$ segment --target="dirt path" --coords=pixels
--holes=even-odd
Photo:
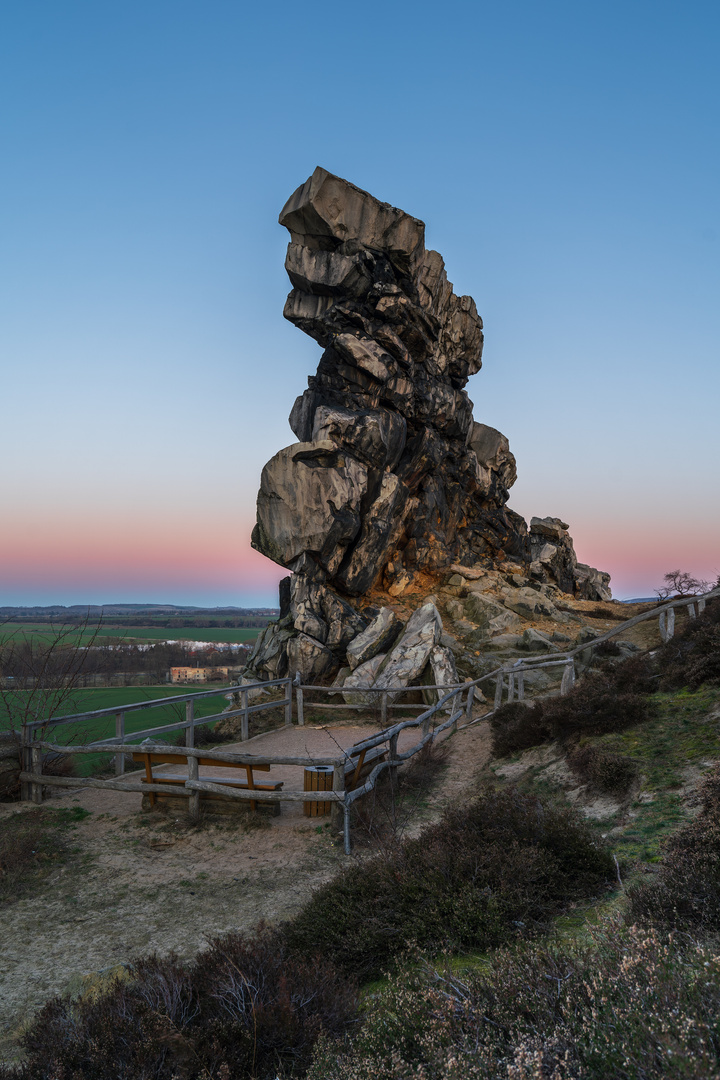
[[[311,890],[349,862],[331,832],[328,819],[304,818],[301,803],[284,803],[279,817],[243,815],[206,821],[193,829],[186,820],[163,813],[139,813],[139,794],[83,789],[45,800],[48,807],[83,807],[90,815],[74,827],[70,842],[76,850],[70,862],[43,883],[41,891],[25,897],[0,911],[0,1058],[12,1059],[19,1029],[51,995],[80,992],[88,975],[130,963],[140,954],[173,952],[190,959],[211,937],[233,930],[249,930],[261,919],[273,922],[289,917],[300,908]],[[371,725],[338,724],[331,727],[286,728],[263,734],[241,745],[257,753],[332,755],[378,730]],[[439,789],[430,800],[431,815],[465,791],[487,753],[486,725],[480,724],[449,739],[450,752]],[[273,767],[270,777],[286,781],[286,787],[303,787],[298,767]],[[4,817],[33,808],[28,804],[0,804],[0,829]],[[414,729],[402,735],[400,749],[407,749],[419,737]]]

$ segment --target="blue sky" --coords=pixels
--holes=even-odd
[[[645,595],[676,565],[707,577],[719,571],[717,307],[720,245],[717,53],[720,8],[710,3],[406,3],[242,5],[236,2],[7,2],[0,12],[0,236],[0,347],[4,392],[3,528],[0,537],[0,603],[93,602],[128,599],[208,603],[273,603],[280,571],[248,548],[260,469],[273,453],[293,440],[286,416],[320,357],[317,346],[283,320],[285,234],[276,217],[288,195],[320,164],[426,221],[428,245],[441,251],[457,291],[474,295],[487,328],[484,367],[468,386],[477,418],[507,433],[520,470],[510,504],[526,516],[552,514],[569,521],[580,558],[612,572],[616,596]]]

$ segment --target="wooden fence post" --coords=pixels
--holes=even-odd
[[[186,748],[194,748],[194,702],[192,699],[186,702],[186,722],[190,725],[186,728],[185,741]]]
[[[384,729],[387,725],[387,710],[388,706],[387,697],[387,691],[383,690],[381,694],[381,727]]]
[[[694,602],[692,602],[687,605],[688,614],[690,619],[694,619],[696,617],[696,613],[695,606]]]
[[[475,691],[476,687],[473,683],[468,690],[465,711],[466,720],[469,721],[472,715],[472,709]]]
[[[287,692],[287,699],[285,707],[285,726],[292,726],[293,721],[292,716],[292,683],[289,677],[286,682]]]
[[[564,668],[561,682],[560,693],[563,696],[567,694],[573,687],[575,680],[575,669],[574,662],[571,658],[567,663]]]
[[[517,701],[523,701],[525,696],[524,679],[524,671],[520,670],[517,674]]]
[[[397,760],[397,746],[399,733],[397,732],[389,739],[389,759],[391,763],[389,770],[392,784],[394,788],[397,781],[397,774],[398,768],[397,764],[392,764],[392,762]]]
[[[432,718],[432,715],[428,714],[423,721],[422,728],[422,738],[426,737],[428,735]]]
[[[667,630],[668,640],[674,636],[675,618],[675,609],[671,608],[667,613]]]
[[[125,728],[125,716],[124,712],[118,712],[115,718],[115,736],[124,742]],[[125,757],[123,753],[120,753],[115,756],[115,775],[120,776],[124,774],[125,770]]]
[[[297,712],[298,716],[298,726],[304,726],[304,704],[303,691],[301,683],[301,676],[300,672],[297,672],[295,681],[296,689]]]
[[[333,780],[333,792],[337,794],[345,794],[345,763],[344,759],[339,759],[334,765]],[[341,827],[343,816],[343,802],[333,801],[331,805],[331,824],[336,831]]]
[[[502,669],[497,673],[494,703],[494,710],[496,710],[500,707],[502,700],[504,677],[504,673]]]
[[[200,791],[192,791],[188,801],[189,803],[189,814],[190,820],[194,823],[198,823],[200,818]],[[188,779],[197,781],[199,776],[199,765],[198,758],[191,755],[188,759]]]
[[[664,644],[674,636],[675,612],[674,607],[667,610],[663,610],[659,616],[659,628],[661,639]]]
[[[42,751],[40,747],[33,746],[31,749],[31,769],[33,776],[41,777],[42,773]],[[34,803],[39,804],[42,802],[42,783],[38,780],[31,783],[31,798]]]
[[[706,600],[703,598],[698,601],[697,608],[698,614],[700,614],[705,610],[706,604]]]
[[[243,710],[243,713],[241,717],[241,741],[247,741],[249,737],[248,695],[248,690],[241,690],[241,706]]]

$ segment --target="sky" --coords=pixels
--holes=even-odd
[[[246,606],[275,604],[282,570],[249,547],[261,466],[294,439],[286,417],[321,356],[319,346],[281,318],[288,283],[283,265],[287,234],[276,221],[284,202],[318,164],[427,222],[426,245],[441,251],[456,292],[473,295],[485,324],[484,366],[468,385],[476,419],[504,431],[519,464],[509,506],[526,516],[559,516],[569,523],[579,559],[610,572],[616,597],[648,596],[675,567],[709,579],[720,573],[718,296],[720,272],[719,6],[709,2],[649,0],[468,2],[242,3],[237,0],[7,1],[0,6],[0,342],[3,447],[0,604],[147,602]]]

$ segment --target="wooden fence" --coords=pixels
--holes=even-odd
[[[295,692],[298,725],[304,725],[305,692],[313,692],[338,697],[341,688],[301,684],[300,676],[227,688],[219,692],[239,697],[241,707],[202,718],[194,717],[194,700],[218,695],[218,689],[126,705],[120,710],[111,708],[37,721],[24,725],[21,741],[21,798],[41,802],[43,787],[95,787],[132,792],[167,792],[167,786],[124,778],[124,759],[141,749],[137,741],[143,738],[142,751],[167,751],[167,743],[152,744],[149,737],[185,729],[186,747],[174,747],[172,752],[188,758],[188,780],[173,791],[190,799],[189,808],[195,814],[199,793],[205,791],[230,797],[248,799],[247,789],[234,789],[198,778],[198,758],[203,757],[222,764],[334,766],[333,792],[323,792],[321,800],[332,803],[335,820],[342,812],[346,853],[350,852],[350,809],[355,801],[370,792],[385,769],[396,770],[441,733],[487,719],[504,701],[524,700],[526,673],[544,668],[563,667],[560,694],[568,693],[575,681],[575,660],[579,655],[645,621],[658,618],[662,641],[668,641],[674,632],[676,609],[686,606],[691,619],[703,610],[707,601],[720,596],[718,587],[700,597],[676,599],[626,621],[603,634],[568,651],[519,659],[502,665],[478,678],[461,684],[378,688],[353,688],[349,691],[378,697],[382,731],[350,749],[355,753],[388,744],[387,758],[374,766],[364,784],[349,792],[345,787],[345,773],[351,760],[350,751],[331,757],[260,756],[194,747],[195,727],[241,715],[241,741],[247,740],[249,715],[270,709],[284,707],[286,726],[293,723],[293,688]],[[46,776],[42,770],[43,751],[58,754],[111,753],[115,758],[116,779]],[[116,736],[81,746],[59,745],[44,738],[49,729],[114,714]],[[185,720],[126,734],[125,713],[185,701]],[[446,693],[417,717],[386,727],[389,709],[417,709],[417,705],[398,703],[396,698],[410,691]],[[295,791],[252,791],[252,800],[274,802],[318,801],[318,792]],[[496,683],[492,711],[472,717],[476,688],[487,681]],[[410,728],[421,728],[421,738],[406,753],[398,753],[399,734]],[[283,699],[249,705],[249,695],[277,687],[284,687]],[[312,702],[314,708],[364,710],[367,705]],[[442,712],[451,714],[436,726],[436,720]]]
[[[463,684],[451,690],[419,717],[398,724],[344,751],[338,756],[310,756],[257,755],[187,746],[173,748],[173,753],[186,758],[188,763],[188,778],[183,785],[173,785],[173,796],[188,797],[190,818],[199,817],[199,794],[205,792],[246,800],[276,802],[332,802],[336,822],[342,812],[345,852],[350,853],[350,811],[353,803],[373,788],[384,768],[395,770],[440,734],[458,722],[459,717],[468,711],[472,701],[472,689]],[[20,776],[24,798],[41,803],[44,787],[74,788],[100,788],[115,791],[168,794],[168,785],[148,783],[121,774],[114,779],[63,777],[43,774],[43,753],[78,755],[93,753],[108,753],[125,758],[138,752],[163,754],[168,748],[166,743],[151,743],[148,737],[142,743],[133,745],[129,741],[148,732],[122,733],[111,739],[81,746],[58,744],[36,736],[39,723],[30,725],[34,732],[24,731],[22,744],[23,766]],[[262,765],[321,766],[333,766],[333,790],[328,792],[296,790],[266,791],[234,788],[198,778],[198,758],[209,759],[221,766],[225,764],[258,766]],[[345,785],[345,772],[354,770],[359,752],[369,750],[388,743],[388,758],[374,767],[363,786],[348,792]],[[402,730],[419,726],[422,730],[421,739],[405,753],[398,753],[398,739]],[[112,709],[54,719],[55,724],[75,722],[92,716],[112,714]],[[193,725],[186,721],[150,730],[155,734],[184,727],[191,733]],[[432,719],[442,710],[450,711],[450,717],[437,727],[432,727]],[[218,715],[223,717],[257,711],[259,707],[248,707],[246,702],[244,709]],[[242,693],[269,686],[263,683],[240,688]],[[218,716],[203,718],[195,723],[207,723]],[[284,702],[270,702],[263,707],[276,707]],[[289,680],[276,680],[275,685],[289,683]],[[128,708],[138,708],[149,703],[139,703]],[[467,693],[467,703],[462,702],[462,693]]]

